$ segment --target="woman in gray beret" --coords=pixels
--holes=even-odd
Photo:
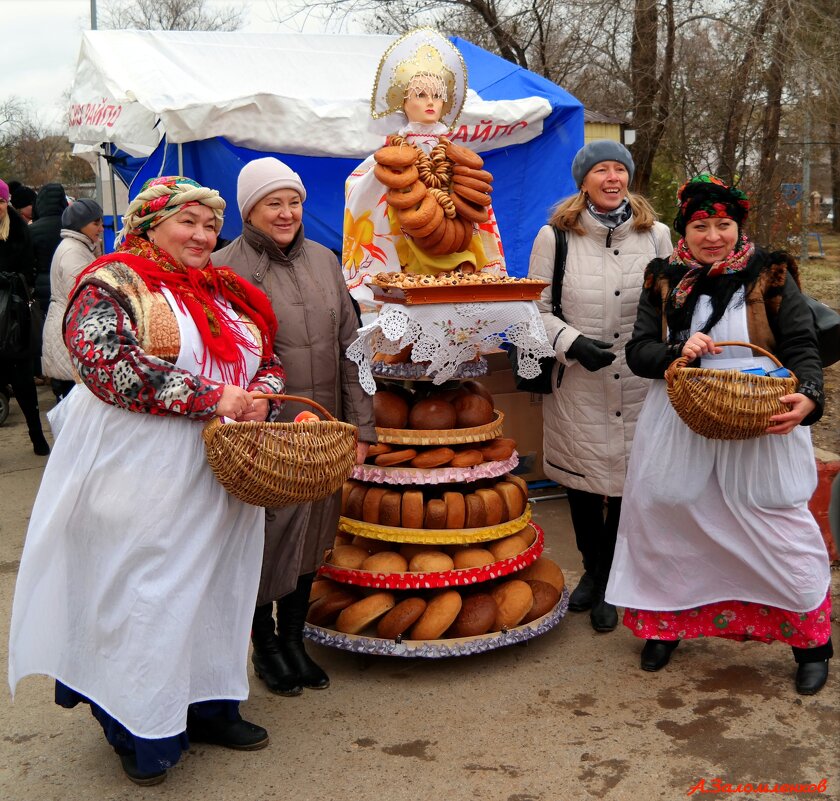
[[[571,170],[579,193],[560,202],[534,240],[528,275],[549,283],[539,302],[543,322],[559,363],[552,381],[553,390],[544,400],[544,470],[547,476],[567,488],[573,526],[584,569],[583,577],[571,595],[569,608],[575,611],[589,610],[592,627],[599,632],[613,631],[617,624],[617,610],[603,599],[614,552],[625,472],[636,421],[648,383],[632,374],[625,363],[624,347],[632,332],[645,267],[651,259],[668,255],[672,249],[668,227],[656,221],[651,204],[627,190],[635,169],[631,153],[618,141],[600,140],[587,143],[575,156]],[[558,236],[566,247],[561,319],[552,313],[551,287]]]
[[[53,392],[58,402],[73,388],[75,381],[69,355],[63,338],[62,327],[69,294],[80,272],[102,253],[100,240],[103,230],[103,210],[95,200],[84,198],[75,201],[63,211],[61,218],[61,241],[52,258],[50,274],[50,302],[44,326],[42,352],[42,368],[45,375],[50,377]]]

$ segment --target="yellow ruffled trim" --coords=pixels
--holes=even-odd
[[[489,541],[510,535],[523,529],[531,520],[531,509],[529,503],[524,513],[518,518],[495,526],[467,529],[418,529],[381,526],[340,516],[338,527],[339,531],[383,541],[403,543],[440,545],[449,544],[466,544]]]

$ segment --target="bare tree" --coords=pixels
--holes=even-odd
[[[102,27],[116,29],[170,30],[199,31],[235,31],[242,27],[244,20],[244,8],[232,6],[209,9],[206,0],[113,0],[105,5],[102,17]]]

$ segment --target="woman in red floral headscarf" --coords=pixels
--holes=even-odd
[[[214,416],[262,421],[274,411],[254,392],[283,392],[284,374],[271,349],[277,321],[265,296],[230,270],[210,265],[225,203],[218,193],[179,176],[149,180],[127,210],[118,252],[98,259],[82,273],[69,299],[64,338],[80,380],[50,417],[57,436],[31,517],[16,588],[10,636],[10,686],[28,674],[43,673],[56,679],[56,702],[65,707],[88,702],[132,782],[157,785],[192,740],[252,751],[268,744],[267,731],[240,718],[237,703],[248,696],[247,650],[263,550],[264,509],[244,504],[221,488],[206,462],[201,435],[204,423]]]
[[[637,374],[653,380],[635,431],[613,565],[607,592],[608,602],[627,607],[623,623],[646,642],[641,654],[641,669],[655,671],[665,667],[680,640],[711,636],[765,642],[780,641],[792,647],[797,667],[795,686],[799,694],[813,695],[825,685],[831,655],[828,556],[818,527],[806,505],[816,485],[815,462],[808,427],[820,418],[824,401],[821,366],[812,316],[799,288],[796,264],[785,252],[768,253],[755,246],[741,229],[750,207],[745,194],[710,175],[700,175],[679,190],[675,228],[682,236],[670,259],[656,259],[648,266],[633,335],[626,349],[628,366]],[[765,436],[744,440],[712,440],[696,435],[680,420],[667,398],[663,373],[679,355],[695,365],[720,369],[774,369],[776,364],[748,348],[715,344],[724,341],[751,342],[773,353],[798,378],[798,391],[780,398],[789,410],[771,417]]]

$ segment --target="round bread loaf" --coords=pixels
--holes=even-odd
[[[486,593],[480,593],[463,598],[461,609],[447,634],[451,637],[468,637],[482,635],[492,630],[497,616],[497,604],[491,595]]]
[[[488,548],[494,556],[497,562],[520,554],[529,548],[525,538],[518,534],[514,534],[499,540],[489,543]]]
[[[456,468],[462,468],[474,466],[480,464],[484,461],[484,457],[481,451],[477,449],[468,449],[457,452],[449,464],[450,467]]]
[[[406,463],[411,461],[417,454],[416,450],[412,449],[401,449],[382,454],[376,457],[374,462],[377,466],[388,467]]]
[[[455,455],[455,451],[447,447],[441,447],[427,450],[418,454],[411,462],[412,467],[424,469],[429,469],[443,466],[449,463]]]
[[[485,425],[492,422],[495,418],[495,413],[492,405],[487,399],[475,394],[469,394],[455,400],[454,405],[456,416],[456,428],[470,428]]]
[[[368,558],[369,554],[365,549],[352,545],[346,545],[333,548],[327,561],[335,566],[350,569],[360,569],[365,560]]]
[[[466,515],[466,509],[465,500],[463,494],[458,492],[444,492],[443,499],[446,515],[445,524],[445,528],[450,529],[461,529],[465,527]]]
[[[523,499],[522,494],[518,487],[510,482],[503,481],[495,484],[493,488],[500,497],[504,506],[504,510],[502,518],[503,521],[514,520],[521,516],[525,511],[526,503]]]
[[[409,406],[407,400],[399,394],[385,390],[378,390],[373,397],[374,418],[376,426],[385,428],[404,429],[407,425],[409,413]]]
[[[409,425],[412,430],[442,430],[454,428],[456,423],[456,413],[452,404],[444,401],[428,398],[415,403],[409,413]]]
[[[406,631],[420,618],[427,606],[426,601],[418,597],[412,597],[402,601],[395,606],[382,617],[377,626],[377,633],[380,638],[387,639],[395,639]]]
[[[347,498],[343,513],[344,516],[355,520],[362,520],[364,498],[368,489],[367,485],[360,484],[351,488]]]
[[[336,621],[336,629],[341,632],[349,634],[358,634],[375,621],[395,606],[395,599],[393,594],[389,592],[377,592],[362,599],[346,607],[340,612]]]
[[[523,496],[523,500],[527,503],[529,496],[529,492],[527,482],[519,476],[509,473],[504,476],[504,480],[511,482],[518,487]]]
[[[432,572],[442,572],[452,570],[454,567],[453,559],[448,555],[440,551],[427,551],[415,554],[411,559],[408,566],[409,572],[427,573]]]
[[[309,602],[312,603],[330,593],[342,588],[342,585],[337,582],[324,578],[318,578],[313,581],[310,589]]]
[[[480,381],[471,379],[463,382],[461,386],[464,389],[473,394],[481,396],[489,402],[493,406],[493,399],[492,395],[484,385]]]
[[[464,496],[466,508],[465,523],[465,528],[477,528],[486,526],[487,515],[483,499],[477,493],[471,493]]]
[[[555,605],[559,602],[560,594],[554,586],[547,582],[536,580],[529,580],[526,582],[531,588],[534,599],[532,607],[522,620],[521,624],[529,623],[546,614],[553,609]]]
[[[440,390],[429,396],[435,399],[454,403],[457,399],[469,395],[470,391],[466,389],[463,385],[450,389]]]
[[[352,541],[355,538],[351,534],[344,532],[337,532],[334,538],[333,547],[353,544]]]
[[[432,499],[427,502],[424,518],[423,528],[428,529],[443,529],[446,527],[447,513],[445,502],[441,499]]]
[[[349,495],[353,488],[361,485],[360,483],[354,480],[346,480],[342,486],[341,511],[342,515],[346,508]]]
[[[359,599],[357,594],[343,587],[339,587],[311,604],[307,614],[307,622],[317,626],[323,626],[331,623],[342,610]]]
[[[380,503],[379,525],[393,527],[401,527],[401,516],[402,494],[396,491],[386,491]]]
[[[461,594],[454,590],[450,590],[437,595],[428,602],[426,609],[411,629],[411,640],[431,640],[438,639],[451,625],[460,611],[462,604]]]
[[[367,571],[385,574],[402,573],[406,572],[408,568],[408,564],[405,558],[398,553],[389,550],[376,553],[368,557],[362,564],[362,569]]]
[[[422,491],[416,490],[407,490],[402,493],[401,512],[401,526],[407,528],[422,528],[424,517],[424,501]]]
[[[436,546],[418,543],[405,543],[399,546],[399,551],[409,562],[416,554],[439,550]]]
[[[366,550],[368,554],[372,554],[393,549],[393,546],[387,542],[366,537],[359,535],[354,535],[350,544]]]
[[[542,556],[533,563],[516,575],[524,580],[537,580],[544,581],[554,586],[558,593],[562,593],[565,583],[563,572],[557,563],[544,556]]]
[[[496,560],[492,553],[487,549],[475,547],[471,547],[456,551],[453,555],[453,561],[455,569],[469,569],[483,567],[491,564]]]
[[[519,624],[532,607],[533,603],[533,594],[531,588],[525,581],[518,579],[513,579],[499,585],[493,589],[492,595],[498,607],[494,630],[499,630],[512,628]]]
[[[513,454],[516,445],[515,440],[507,438],[496,438],[478,446],[486,461],[499,461],[509,459]]]
[[[378,524],[379,520],[380,507],[381,501],[387,490],[382,487],[375,486],[369,488],[365,496],[363,503],[363,511],[362,518],[364,522]]]
[[[508,519],[504,516],[506,511],[502,502],[500,495],[492,489],[485,488],[476,490],[476,494],[484,501],[486,516],[485,525],[489,526],[498,525],[501,521]]]

